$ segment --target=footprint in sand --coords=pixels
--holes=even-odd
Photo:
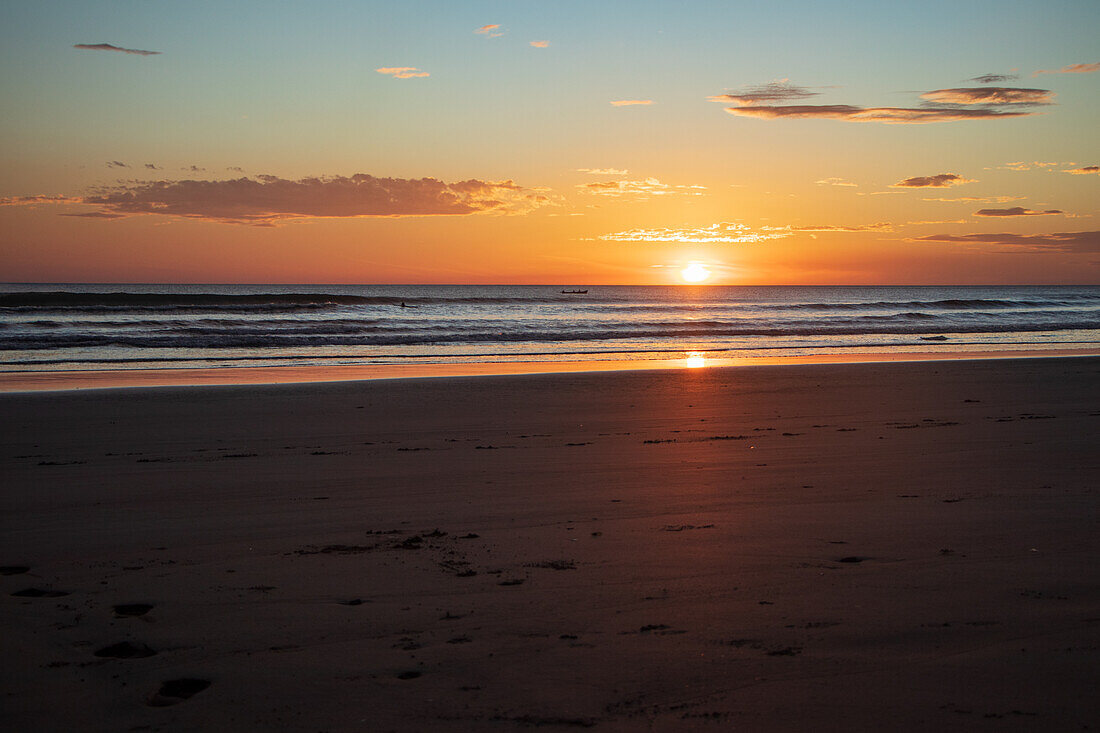
[[[148,706],[161,707],[173,705],[188,699],[208,688],[211,684],[209,680],[188,678],[165,681],[158,691],[149,697]]]
[[[13,565],[11,566],[0,566],[0,576],[4,576],[22,574],[28,572],[30,568],[27,566],[17,566]]]
[[[96,657],[119,659],[137,659],[150,657],[156,655],[156,651],[142,643],[121,642],[99,649],[94,653]]]
[[[22,590],[11,593],[11,595],[16,597],[39,598],[55,598],[69,595],[69,593],[64,591],[53,590],[34,588],[27,588]]]
[[[152,604],[136,603],[134,604],[121,604],[113,606],[113,610],[117,617],[138,617],[143,616],[154,607]]]

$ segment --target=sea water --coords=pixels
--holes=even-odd
[[[1018,351],[1084,348],[1100,346],[1100,286],[960,287],[777,287],[703,286],[171,285],[0,284],[0,371],[23,371],[258,366],[670,359],[687,355],[711,358],[791,357],[868,352]]]

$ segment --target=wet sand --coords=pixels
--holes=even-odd
[[[244,386],[113,389],[0,395],[0,717],[15,730],[519,730],[524,729],[820,731],[1083,730],[1099,719],[1100,575],[1096,487],[1100,485],[1100,358],[787,366]]]

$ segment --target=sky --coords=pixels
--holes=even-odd
[[[1100,284],[1100,4],[1094,0],[905,2],[816,0],[649,2],[496,0],[249,2],[162,1],[41,3],[0,2],[0,280],[12,282],[669,284],[684,282],[684,270],[712,284]]]

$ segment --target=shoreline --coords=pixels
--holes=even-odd
[[[0,371],[0,393],[48,392],[99,389],[316,383],[543,374],[621,372],[819,364],[848,364],[1021,359],[1070,358],[1100,356],[1100,348],[1074,348],[1070,349],[871,352],[785,357],[708,358],[705,354],[674,359],[583,361],[526,361],[426,364],[421,363],[297,366],[113,369],[70,371]]]

